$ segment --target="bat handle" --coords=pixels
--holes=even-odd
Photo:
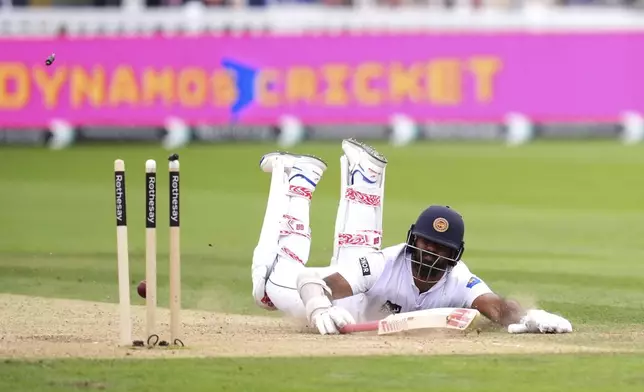
[[[370,321],[372,322],[359,323],[347,325],[339,330],[343,334],[359,332],[377,331],[378,329],[379,321]]]

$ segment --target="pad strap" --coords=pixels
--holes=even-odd
[[[290,249],[286,247],[282,247],[279,251],[279,254],[283,257],[296,261],[302,264],[305,264],[303,260],[294,252]]]
[[[301,197],[311,201],[312,198],[312,190],[306,187],[302,186],[290,185],[288,190],[287,195],[291,197]]]
[[[381,195],[373,192],[373,189],[363,187],[353,186],[349,186],[346,190],[344,195],[345,199],[355,203],[376,207],[381,206]]]
[[[359,246],[360,247],[368,246],[380,249],[382,241],[382,232],[378,230],[361,230],[356,233],[338,233],[338,246],[343,247]]]

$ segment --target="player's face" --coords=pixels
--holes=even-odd
[[[454,250],[435,243],[421,237],[418,237],[415,242],[415,253],[412,258],[412,272],[414,276],[418,281],[426,283],[437,283],[449,269],[450,267],[454,266],[456,262],[453,258]]]

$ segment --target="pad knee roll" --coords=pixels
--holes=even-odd
[[[311,239],[311,231],[310,227],[306,225],[300,220],[295,217],[285,214],[280,221],[280,235],[282,236],[293,235],[291,234],[302,236]]]

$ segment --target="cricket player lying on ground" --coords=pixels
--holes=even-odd
[[[572,332],[571,322],[559,316],[539,309],[524,310],[518,303],[495,294],[484,281],[472,273],[461,259],[464,251],[464,221],[456,211],[446,206],[433,205],[423,211],[408,231],[406,242],[381,249],[383,199],[387,159],[374,149],[350,138],[342,142],[341,170],[342,190],[336,220],[333,256],[329,267],[306,267],[310,252],[311,232],[309,225],[309,211],[312,196],[327,166],[325,162],[313,156],[276,152],[263,156],[260,162],[261,170],[272,174],[269,197],[258,243],[254,251],[252,267],[253,296],[258,306],[270,310],[279,310],[292,317],[300,318],[317,327],[321,334],[338,334],[340,329],[348,324],[378,320],[395,313],[444,307],[475,308],[492,321],[508,328],[508,332],[557,333]]]

